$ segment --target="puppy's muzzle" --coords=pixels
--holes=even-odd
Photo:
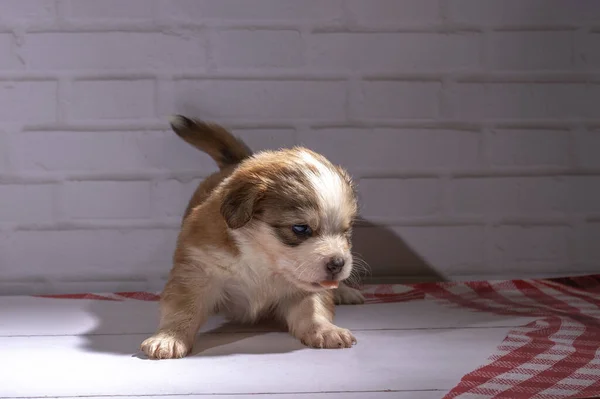
[[[330,274],[332,278],[335,278],[342,270],[345,264],[345,260],[341,257],[333,257],[327,262],[326,267],[327,270]]]

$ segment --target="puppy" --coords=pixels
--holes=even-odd
[[[357,200],[352,180],[344,170],[330,163],[325,157],[302,147],[253,154],[246,145],[221,126],[174,115],[170,121],[172,129],[185,141],[210,155],[221,169],[201,183],[192,197],[184,215],[169,277],[160,299],[160,321],[158,331],[140,345],[148,357],[156,359],[181,358],[190,353],[198,330],[211,314],[221,312],[237,322],[254,322],[269,316],[283,321],[292,335],[308,346],[316,348],[349,348],[357,341],[350,331],[333,324],[334,303],[363,303],[361,293],[341,283],[352,273],[351,235],[353,222],[357,212]]]

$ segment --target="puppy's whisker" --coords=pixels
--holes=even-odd
[[[303,274],[308,270],[309,270],[310,264],[309,262],[303,262],[303,268],[300,273],[299,272],[298,278],[301,279]]]
[[[353,255],[354,265],[355,266],[363,272],[369,275],[373,272],[372,271],[370,265],[363,259],[361,255],[355,252],[352,252]]]
[[[299,272],[297,271],[301,270],[306,267],[307,263],[308,262],[304,261],[300,263],[299,264],[294,270],[294,272]]]
[[[346,284],[352,286],[356,285],[360,285],[360,281],[355,274],[351,274],[346,280]]]

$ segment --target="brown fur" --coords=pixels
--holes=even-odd
[[[322,156],[303,148],[296,148],[252,155],[246,146],[221,127],[179,116],[172,119],[172,127],[183,139],[212,156],[222,169],[201,183],[192,197],[184,215],[168,281],[161,296],[161,320],[157,333],[142,343],[142,349],[151,358],[174,358],[186,356],[191,349],[198,329],[211,314],[222,312],[237,321],[254,322],[269,315],[287,323],[290,333],[310,347],[331,348],[351,347],[356,341],[350,332],[333,324],[334,302],[360,303],[363,299],[359,292],[341,284],[336,291],[322,289],[317,282],[327,279],[327,256],[345,256],[349,262],[335,279],[346,278],[351,268],[350,241],[351,227],[356,211],[356,198],[351,179],[342,169],[332,165]],[[308,224],[312,230],[311,238],[296,236],[289,227],[296,224]],[[315,189],[315,184],[323,186],[324,194]],[[329,190],[328,181],[335,185]]]

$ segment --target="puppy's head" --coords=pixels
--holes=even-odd
[[[279,273],[296,286],[306,290],[315,291],[335,287],[335,283],[348,278],[352,270],[351,239],[352,224],[357,212],[356,196],[352,181],[345,171],[329,162],[325,157],[303,148],[260,153],[244,162],[224,183],[221,210],[222,215],[246,255],[264,259],[274,273]]]

